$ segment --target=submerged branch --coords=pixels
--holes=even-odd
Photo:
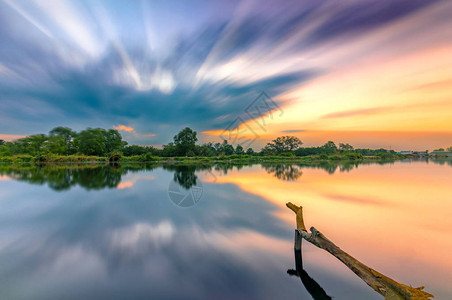
[[[302,207],[297,206],[289,202],[285,205],[296,213],[297,228],[302,237],[307,241],[320,248],[325,250],[340,260],[351,270],[377,292],[385,297],[385,299],[430,299],[434,296],[422,290],[424,287],[415,288],[398,282],[378,272],[362,263],[341,249],[337,246],[320,232],[313,227],[310,228],[311,232],[308,232],[304,224]]]

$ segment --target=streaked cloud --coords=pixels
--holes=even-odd
[[[338,118],[349,117],[359,115],[366,115],[377,114],[386,111],[391,108],[385,107],[378,107],[376,108],[360,109],[354,110],[344,111],[327,114],[322,117],[323,118]]]
[[[47,1],[35,0],[28,2],[5,0],[0,2],[0,129],[3,134],[18,135],[43,132],[62,124],[78,130],[88,126],[109,128],[113,124],[131,124],[134,130],[124,132],[131,143],[146,144],[165,144],[181,128],[189,126],[200,132],[219,134],[265,89],[285,110],[284,117],[272,123],[260,139],[270,139],[281,133],[305,134],[290,128],[325,131],[353,131],[358,129],[372,131],[452,131],[450,93],[447,85],[452,74],[450,67],[450,35],[452,4],[444,1],[344,1],[340,2],[284,1],[267,1],[265,5],[252,1],[209,1],[190,4],[170,1],[157,5],[153,2],[129,4],[103,1],[94,2]]]
[[[306,132],[306,130],[294,129],[292,130],[286,130],[280,131],[283,133],[297,133]]]

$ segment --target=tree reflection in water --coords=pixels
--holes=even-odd
[[[299,277],[304,286],[309,293],[313,298],[315,300],[330,300],[332,299],[318,283],[311,277],[308,274],[303,268],[302,255],[301,245],[302,241],[301,235],[296,230],[295,233],[294,253],[295,257],[295,269],[290,269],[286,272],[291,276],[295,276]]]
[[[121,181],[121,177],[130,172],[136,172],[144,170],[151,170],[159,167],[174,172],[174,181],[179,185],[185,189],[189,189],[198,183],[198,178],[195,172],[202,171],[214,172],[220,175],[227,175],[230,170],[234,169],[239,170],[245,167],[255,165],[251,163],[235,163],[225,162],[205,163],[176,164],[159,163],[139,164],[83,164],[79,165],[47,164],[43,165],[25,164],[18,165],[4,164],[0,164],[0,174],[19,181],[25,181],[34,184],[47,184],[52,190],[61,191],[67,190],[77,185],[89,190],[97,190],[105,188],[116,188]],[[346,172],[358,167],[361,164],[383,164],[394,163],[389,161],[363,162],[345,162],[321,161],[317,162],[299,164],[263,163],[261,165],[268,173],[281,180],[288,181],[297,181],[302,175],[302,169],[306,168],[313,169],[321,169],[331,174],[337,171]],[[452,166],[452,159],[429,159],[429,161],[434,163]]]
[[[298,179],[298,178],[302,176],[302,171],[300,166],[288,164],[272,164],[268,165],[262,165],[269,174],[272,174],[277,178],[281,180],[288,181],[294,181]]]

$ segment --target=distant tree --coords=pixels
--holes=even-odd
[[[44,144],[47,140],[48,139],[46,135],[42,134],[38,134],[36,135],[32,135],[25,138],[23,140],[28,144],[29,154],[34,154],[32,155],[40,154],[42,150]]]
[[[301,140],[294,136],[283,136],[275,139],[270,143],[268,143],[265,147],[267,152],[273,152],[277,154],[280,154],[284,152],[291,152],[299,148],[302,144]]]
[[[352,151],[354,150],[353,146],[352,146],[349,144],[340,143],[339,145],[339,149],[343,151]]]
[[[195,146],[195,154],[199,156],[208,157],[214,156],[215,155],[214,148],[208,145],[209,144],[205,144],[201,146]]]
[[[162,155],[164,157],[174,157],[178,155],[178,152],[176,147],[173,142],[163,146]]]
[[[60,127],[56,127],[49,132],[49,137],[59,137],[63,140],[66,145],[67,150],[64,154],[74,154],[77,150],[74,144],[74,140],[77,135],[77,133],[70,128],[66,127],[58,126]]]
[[[194,152],[195,148],[195,145],[198,140],[197,137],[197,132],[187,127],[182,130],[176,135],[174,137],[174,144],[176,147],[178,154],[179,155],[183,156],[187,155],[189,151]]]
[[[230,155],[234,154],[235,151],[233,146],[229,144],[227,140],[223,140],[223,144],[222,142],[220,149],[220,152],[225,155]]]
[[[47,142],[44,146],[44,148],[47,152],[60,155],[68,154],[68,146],[64,139],[62,137],[58,136],[50,136]]]
[[[452,146],[451,146],[447,148],[448,153],[449,152],[452,152]]]
[[[103,128],[101,131],[104,137],[105,149],[105,153],[108,154],[115,151],[120,151],[127,144],[126,142],[122,140],[122,137],[118,130],[114,129],[104,130]]]
[[[440,148],[433,151],[438,151],[442,152],[445,151],[444,148]]]
[[[78,135],[76,139],[76,143],[78,147],[79,152],[86,155],[95,155],[102,156],[106,154],[106,149],[104,136],[103,132],[105,130],[98,128],[95,129],[89,128],[88,129],[81,131]]]
[[[218,142],[214,144],[213,147],[215,148],[215,152],[218,156],[219,153],[220,155],[221,149],[222,144]]]
[[[333,154],[337,152],[337,147],[333,141],[329,141],[322,146],[323,149],[322,153],[327,154]]]
[[[248,148],[246,152],[247,155],[255,155],[255,151],[251,148]]]
[[[4,140],[0,139],[0,146],[6,145],[6,142]]]
[[[238,155],[245,154],[243,147],[241,145],[237,145],[235,150],[235,154],[240,154]]]
[[[11,151],[10,145],[13,143],[8,142],[10,143],[5,143],[4,145],[0,145],[0,156],[8,156],[12,154]]]
[[[122,151],[124,156],[129,156],[146,154],[147,152],[147,151],[146,147],[135,145],[132,145],[124,147],[123,151]]]

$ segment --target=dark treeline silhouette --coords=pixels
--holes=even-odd
[[[116,129],[88,128],[77,133],[68,127],[56,127],[47,134],[40,134],[32,135],[10,142],[0,141],[0,156],[27,155],[38,157],[51,154],[58,155],[82,155],[108,157],[113,161],[120,160],[121,156],[131,157],[135,156],[136,160],[148,161],[155,157],[208,157],[231,156],[236,158],[258,156],[284,156],[288,157],[299,156],[318,155],[320,159],[339,159],[343,157],[350,160],[360,159],[364,156],[379,156],[384,158],[395,154],[395,152],[384,149],[373,150],[369,149],[355,149],[351,145],[341,143],[337,146],[332,140],[319,147],[300,147],[303,143],[299,138],[292,136],[281,136],[273,140],[260,150],[256,151],[251,148],[245,149],[240,145],[232,146],[226,139],[221,142],[198,144],[197,132],[187,127],[183,129],[173,137],[173,141],[160,148],[150,146],[130,145],[122,139],[121,135]]]

